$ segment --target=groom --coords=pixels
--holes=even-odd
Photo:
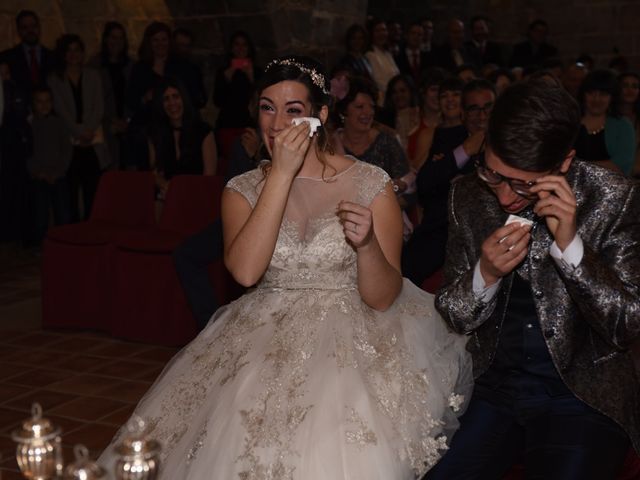
[[[477,166],[477,174],[463,177],[452,186],[449,209],[449,236],[445,269],[446,284],[436,297],[436,307],[454,330],[470,335],[468,347],[473,356],[476,383],[470,403],[446,456],[426,475],[425,480],[501,479],[513,463],[523,462],[527,478],[551,480],[614,480],[630,446],[640,450],[640,383],[628,348],[640,332],[640,189],[626,178],[575,158],[572,147],[580,125],[580,112],[574,100],[562,88],[531,82],[514,85],[498,97],[489,122],[485,160]],[[529,226],[519,221],[505,225],[510,213],[532,221]]]

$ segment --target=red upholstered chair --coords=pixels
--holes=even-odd
[[[108,308],[113,280],[111,274],[113,246],[117,239],[126,236],[133,229],[149,227],[155,223],[154,202],[154,181],[150,172],[133,172],[111,171],[103,174],[100,180],[89,221],[50,228],[43,243],[42,290],[43,326],[48,327],[66,327],[91,328],[108,330]]]
[[[170,183],[163,211],[158,226],[135,232],[117,245],[114,264],[114,291],[110,323],[112,334],[125,339],[157,344],[176,346],[183,345],[193,338],[197,332],[196,322],[190,309],[176,273],[172,257],[173,250],[186,238],[204,228],[220,215],[220,199],[224,184],[221,176],[180,175],[173,178]],[[227,297],[224,288],[228,284],[222,260],[211,268],[217,290],[221,290],[221,297]],[[219,298],[221,304],[227,299]]]

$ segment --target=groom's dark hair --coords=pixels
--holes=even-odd
[[[487,143],[493,152],[506,164],[516,169],[538,172],[553,170],[563,161],[574,145],[580,126],[580,110],[576,101],[562,87],[554,86],[542,81],[529,81],[515,84],[507,88],[497,99],[489,120]]]

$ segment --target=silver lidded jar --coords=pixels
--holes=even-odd
[[[65,468],[63,480],[103,480],[107,478],[107,472],[101,467],[97,463],[93,462],[89,459],[89,451],[84,445],[78,444],[74,446],[74,453],[76,461]]]
[[[121,443],[115,446],[115,452],[118,458],[115,465],[115,478],[118,480],[155,480],[158,476],[160,464],[160,456],[161,446],[159,442],[147,437],[147,424],[143,419],[135,414],[126,425],[126,432]]]
[[[21,427],[12,432],[12,440],[17,443],[16,459],[21,472],[27,479],[40,480],[52,479],[61,475],[63,467],[60,428],[54,425],[47,419],[42,417],[42,407],[35,402],[32,406],[32,417],[24,421]]]

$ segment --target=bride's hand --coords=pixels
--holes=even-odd
[[[373,220],[372,213],[370,209],[359,204],[347,201],[342,201],[338,203],[337,214],[343,227],[346,239],[357,249],[363,247],[369,244],[373,236]]]
[[[310,127],[308,122],[302,122],[299,126],[292,125],[285,128],[274,137],[272,157],[272,170],[280,172],[292,177],[296,175],[301,167],[311,142],[311,137],[309,137]]]

